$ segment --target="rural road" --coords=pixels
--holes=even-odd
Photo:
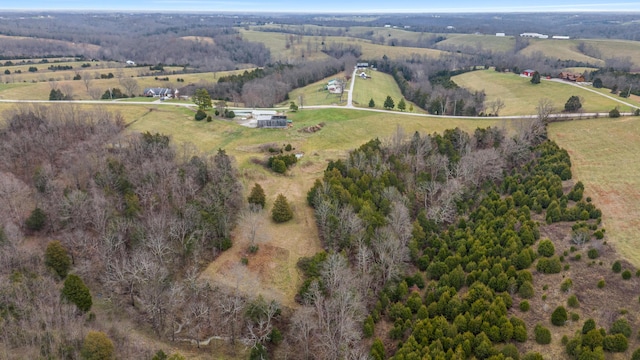
[[[161,102],[156,101],[152,102],[135,101],[81,100],[60,100],[56,101],[44,100],[20,100],[0,99],[0,103],[32,103],[53,104],[68,103],[72,104],[129,105],[176,106],[190,108],[195,108],[195,104],[191,103]],[[392,113],[396,115],[402,115],[435,118],[451,118],[454,116],[415,113],[380,109],[355,107],[353,104],[353,92],[355,83],[356,71],[356,67],[354,69],[346,106],[330,105],[305,105],[304,109],[347,109],[383,113]],[[580,85],[558,79],[546,80],[549,81],[555,81],[580,88],[610,99],[633,108],[640,108],[640,106],[629,103],[612,96],[607,95]],[[565,113],[551,114],[550,117],[554,119],[573,118],[607,117],[609,113]],[[491,117],[493,119],[529,119],[536,118],[537,114],[529,115],[501,116]],[[458,119],[483,119],[482,117],[464,116],[455,116]],[[232,110],[256,110],[256,108],[228,107]],[[286,110],[289,108],[269,108],[269,110]],[[631,113],[621,113],[622,116],[631,115]]]

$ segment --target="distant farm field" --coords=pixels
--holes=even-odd
[[[600,66],[604,65],[604,61],[598,58],[588,56],[578,51],[577,46],[578,42],[575,40],[564,40],[542,39],[530,39],[530,45],[519,52],[529,56],[536,52],[541,52],[545,56],[554,59],[579,61]]]
[[[486,104],[499,98],[505,103],[505,107],[498,115],[510,115],[535,114],[538,101],[543,98],[551,99],[557,111],[563,110],[565,102],[573,95],[583,97],[583,112],[607,112],[620,104],[613,100],[593,93],[582,88],[563,83],[543,80],[540,84],[534,85],[530,83],[530,78],[522,77],[516,74],[496,72],[492,70],[481,70],[462,74],[452,78],[459,86],[476,91],[484,90],[486,94]]]
[[[512,50],[515,44],[515,40],[513,36],[509,36],[499,37],[492,35],[459,34],[458,34],[446,34],[446,39],[436,44],[436,48],[446,49],[449,47],[467,47],[476,50],[490,50],[496,52],[506,52]]]
[[[549,130],[551,138],[568,151],[571,157],[574,179],[582,181],[585,185],[585,195],[593,198],[595,204],[602,209],[604,225],[607,235],[606,240],[614,245],[620,254],[626,258],[636,266],[640,266],[640,163],[637,159],[640,149],[640,117],[627,117],[629,118],[611,119],[607,118],[556,123],[551,124]]]
[[[325,88],[330,80],[343,77],[344,73],[340,73],[326,78],[301,88],[294,89],[289,94],[289,100],[281,104],[282,106],[287,107],[289,106],[289,102],[292,101],[299,105],[345,105],[347,100],[347,92],[343,93],[341,101],[340,94],[332,94]],[[302,96],[302,102],[300,101]]]

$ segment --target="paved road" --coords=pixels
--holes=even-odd
[[[356,75],[357,67],[354,66],[354,68],[351,79],[350,89],[348,93],[348,96],[347,103],[346,107],[351,108],[353,108],[353,97],[354,87],[356,79]]]

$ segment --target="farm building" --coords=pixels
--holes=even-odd
[[[566,40],[570,39],[570,36],[565,36],[555,35],[551,37],[553,38],[552,39]]]
[[[561,79],[569,81],[578,82],[585,82],[585,78],[582,74],[565,72],[561,72],[558,77]]]
[[[506,35],[506,34],[502,32],[503,33],[496,33],[496,36],[499,37],[505,37]]]
[[[536,33],[532,33],[527,32],[520,34],[520,37],[536,38],[543,39],[548,39],[549,36],[544,34]]]
[[[286,116],[282,115],[273,115],[269,116],[265,115],[262,115],[257,117],[257,128],[286,128],[288,125],[288,121]]]
[[[174,95],[177,95],[177,91],[172,90],[174,89],[166,88],[145,88],[143,94],[148,97],[162,97],[160,98],[169,97],[174,97]]]
[[[532,77],[534,75],[535,71],[536,70],[528,69],[526,70],[524,70],[521,74],[521,76],[526,77]]]
[[[361,62],[363,63],[357,63],[356,67],[360,69],[364,68],[368,68],[369,66],[370,65],[366,62]]]
[[[131,60],[127,60],[126,63],[126,65],[132,66],[136,66],[136,63],[135,62]]]

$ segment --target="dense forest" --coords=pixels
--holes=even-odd
[[[322,181],[317,181],[308,194],[308,200],[315,210],[318,227],[326,251],[298,263],[307,278],[298,298],[304,306],[293,319],[294,333],[310,327],[308,338],[324,339],[313,343],[302,358],[332,359],[352,358],[363,351],[361,338],[371,338],[369,353],[373,359],[543,359],[526,344],[534,338],[537,344],[548,344],[549,328],[525,322],[520,316],[528,311],[530,298],[535,297],[533,284],[549,274],[566,273],[570,266],[566,261],[568,250],[561,254],[550,240],[541,238],[541,227],[561,222],[571,223],[571,248],[589,245],[589,258],[597,257],[604,231],[600,227],[601,213],[583,194],[584,186],[579,182],[567,191],[565,182],[571,178],[571,165],[568,153],[547,139],[543,124],[535,122],[521,128],[517,136],[509,137],[498,128],[478,129],[471,136],[457,129],[434,135],[415,134],[407,139],[401,128],[388,142],[373,140],[351,152],[347,159],[329,163]],[[579,359],[604,359],[604,352],[627,351],[629,333],[627,319],[614,317],[609,333],[597,328],[593,319],[588,319],[581,334],[565,342],[567,357]],[[564,326],[570,314],[560,305],[550,319],[555,326]],[[565,289],[569,310],[579,304],[576,295],[569,295],[572,283],[568,276],[560,287]],[[339,326],[331,335],[324,333],[326,322]],[[327,307],[341,314],[340,320],[329,317]]]

